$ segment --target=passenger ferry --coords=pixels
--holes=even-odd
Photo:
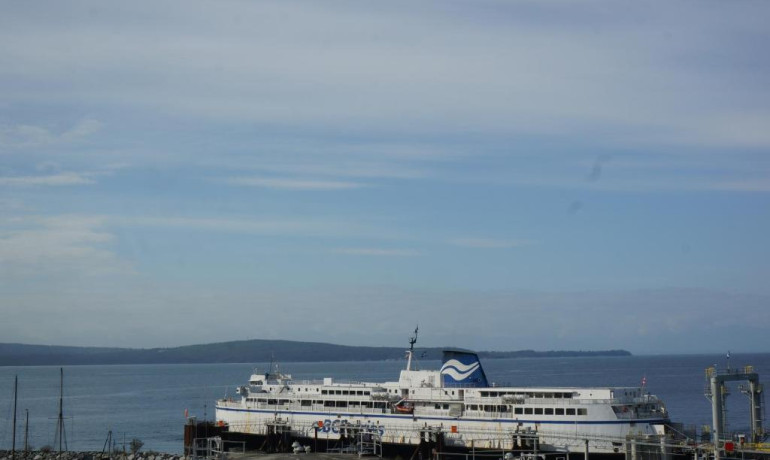
[[[273,369],[265,373],[254,372],[248,384],[237,389],[238,398],[225,398],[216,402],[216,421],[231,432],[265,437],[272,426],[280,425],[291,431],[291,437],[312,440],[337,440],[354,430],[363,430],[376,436],[384,445],[417,446],[428,432],[442,432],[443,445],[458,449],[521,449],[536,439],[538,451],[585,452],[590,439],[592,453],[620,453],[628,436],[656,437],[664,434],[669,418],[663,402],[640,387],[547,388],[500,387],[489,383],[476,353],[462,350],[444,350],[442,367],[438,370],[412,370],[416,334],[410,340],[406,365],[397,381],[381,383],[335,381],[331,376],[319,381],[300,381]]]

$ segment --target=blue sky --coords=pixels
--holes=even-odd
[[[0,287],[3,342],[150,347],[254,338],[278,338],[366,345],[401,345],[419,322],[423,344],[492,350],[625,348],[635,353],[769,351],[770,195],[770,37],[767,2],[662,2],[655,4],[550,1],[410,2],[42,2],[0,5]]]

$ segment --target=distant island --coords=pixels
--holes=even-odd
[[[282,362],[376,361],[402,359],[405,352],[404,347],[376,347],[336,345],[326,343],[255,339],[248,340],[165,348],[136,349],[128,348],[79,347],[15,344],[0,344],[0,366],[55,365],[147,364],[224,363],[260,363],[269,361],[271,356]],[[483,351],[478,353],[480,357],[489,359],[504,358],[576,357],[597,356],[631,356],[630,352],[623,350],[591,351],[544,351],[522,350],[518,351]],[[416,354],[423,359],[440,359],[443,348],[419,348]]]

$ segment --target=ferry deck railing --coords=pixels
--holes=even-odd
[[[605,405],[651,404],[658,404],[660,400],[653,398],[635,398],[627,397],[598,399],[586,398],[520,398],[494,397],[481,397],[465,396],[465,398],[456,400],[471,404],[507,404],[520,405],[524,404],[533,405],[552,405],[556,406],[563,405],[584,405],[588,404]],[[445,401],[452,401],[448,399]]]
[[[421,407],[417,409],[416,416],[442,416],[457,417],[463,414],[477,416],[492,416],[499,419],[517,419],[523,416],[536,416],[581,417],[586,414],[520,414],[512,410],[504,411],[483,411],[483,405],[495,406],[495,402],[484,401],[477,410],[464,408],[460,409],[454,408],[450,405],[450,409],[435,409],[431,407]],[[247,407],[265,412],[273,411],[277,413],[294,410],[331,411],[335,410],[341,414],[359,414],[368,415],[391,414],[392,410],[388,407],[371,408],[362,406],[332,407],[326,407],[321,404],[313,404],[305,407],[295,403],[273,405],[261,404],[254,404]],[[626,412],[613,413],[618,419],[653,419],[664,418],[668,415],[662,411],[639,410]],[[542,400],[538,400],[533,407],[568,407],[585,408],[590,414],[591,410],[591,404],[575,404],[562,406],[550,404],[542,404]],[[239,402],[220,401],[220,407],[242,407]],[[609,415],[611,411],[604,414]],[[522,405],[513,405],[517,407]]]

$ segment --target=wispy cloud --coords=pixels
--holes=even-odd
[[[80,121],[70,129],[64,132],[59,136],[61,140],[70,141],[87,137],[101,130],[104,125],[102,122],[94,119],[85,119]]]
[[[460,247],[486,249],[504,249],[527,246],[533,245],[534,241],[530,240],[510,239],[473,238],[455,238],[448,241],[449,244]]]
[[[364,187],[362,183],[348,181],[282,178],[252,177],[234,177],[223,180],[228,185],[240,186],[257,187],[283,190],[302,191],[330,191],[352,189]]]
[[[83,119],[68,129],[58,131],[54,129],[37,125],[21,124],[0,126],[0,146],[13,147],[36,147],[77,141],[85,138],[97,132],[103,127],[103,123],[94,119]]]
[[[412,257],[421,255],[421,252],[411,249],[403,249],[377,248],[368,247],[366,248],[339,248],[334,250],[335,253],[355,256],[396,257]]]
[[[120,13],[106,6],[98,24],[87,14],[72,14],[53,24],[25,5],[8,9],[0,38],[15,37],[19,44],[0,54],[0,64],[29,92],[39,91],[39,97],[56,96],[56,101],[117,105],[203,118],[368,131],[437,133],[443,127],[489,133],[561,133],[577,139],[588,130],[611,135],[617,145],[628,145],[628,139],[645,137],[656,142],[678,141],[701,145],[713,143],[768,146],[768,115],[760,110],[745,121],[740,108],[766,105],[762,82],[767,62],[757,51],[766,48],[768,37],[765,25],[758,22],[768,7],[755,4],[720,6],[707,10],[671,5],[657,9],[634,8],[633,13],[610,2],[601,2],[604,14],[588,15],[562,3],[545,9],[532,3],[489,2],[485,8],[443,8],[440,2],[429,2],[417,10],[410,3],[394,2],[375,11],[329,4],[239,4],[185,11],[183,1],[151,6],[152,13],[134,22],[119,22]],[[720,130],[707,129],[714,113],[732,112]],[[252,28],[232,23],[235,14]],[[723,31],[718,41],[711,32],[716,25]],[[64,11],[54,1],[47,6],[53,11]],[[146,27],[157,29],[159,35],[147,36]],[[145,11],[148,5],[135,5],[131,11]],[[565,25],[566,15],[577,17]],[[122,34],[110,34],[118,26]],[[461,38],[452,31],[464,30]]]
[[[33,186],[63,186],[90,185],[96,183],[89,174],[79,173],[59,173],[59,174],[35,176],[22,176],[0,177],[0,186],[28,187]]]
[[[0,211],[9,213],[21,211],[26,207],[23,201],[18,199],[4,198],[0,198]]]
[[[127,265],[118,259],[107,246],[114,241],[114,236],[103,229],[105,219],[91,216],[64,215],[53,217],[42,217],[38,216],[4,219],[0,223],[0,258],[3,262],[2,267],[7,276],[33,275],[39,276],[51,273],[67,273],[77,276],[100,275],[128,271]]]
[[[770,192],[770,176],[763,179],[753,179],[737,180],[714,183],[711,187],[714,190],[726,191],[743,192]]]
[[[330,222],[296,219],[281,219],[277,218],[255,219],[221,218],[171,216],[160,217],[138,216],[112,216],[105,218],[112,224],[123,226],[140,226],[164,228],[179,228],[257,234],[273,233],[314,232],[329,228]]]
[[[766,192],[770,186],[770,168],[763,152],[722,152],[708,151],[695,155],[690,152],[645,152],[608,155],[603,153],[592,159],[587,157],[563,158],[558,166],[552,165],[557,157],[544,155],[543,163],[501,163],[497,169],[488,168],[475,175],[473,171],[464,175],[465,179],[474,183],[492,183],[504,185],[557,189],[614,192],[652,193],[714,191],[743,191]],[[545,163],[552,163],[547,167],[543,167]]]
[[[112,225],[129,228],[134,227],[177,228],[187,230],[198,230],[216,232],[299,237],[307,236],[318,237],[352,237],[382,239],[390,240],[397,237],[391,231],[376,223],[370,224],[363,219],[325,218],[305,217],[307,218],[273,216],[261,218],[165,216],[161,217],[145,216],[113,216],[104,216],[105,221]]]
[[[61,165],[56,161],[44,161],[33,166],[37,175],[21,174],[0,176],[0,186],[18,187],[51,186],[57,187],[66,186],[91,185],[96,184],[98,178],[114,175],[120,170],[128,167],[128,163],[111,163],[102,165],[93,169],[77,171],[63,171]]]
[[[296,177],[325,177],[366,179],[375,178],[400,179],[419,179],[431,176],[425,166],[418,166],[402,163],[400,159],[392,160],[386,158],[364,159],[350,159],[332,152],[319,155],[316,151],[312,154],[304,153],[295,153],[295,160],[290,162],[283,159],[272,159],[261,157],[257,159],[240,159],[239,168],[247,168],[264,173]],[[224,166],[233,167],[232,163]]]

